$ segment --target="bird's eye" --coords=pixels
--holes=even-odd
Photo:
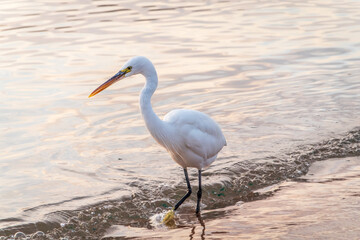
[[[130,66],[126,69],[131,70],[132,68],[132,66]]]

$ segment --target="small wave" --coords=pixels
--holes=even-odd
[[[281,156],[269,156],[266,161],[254,160],[243,161],[226,168],[218,170],[211,174],[203,174],[208,178],[215,177],[217,182],[204,186],[202,202],[207,210],[220,208],[242,202],[257,200],[267,197],[269,193],[256,190],[278,183],[287,179],[292,179],[306,174],[311,163],[327,159],[354,156],[360,156],[360,128],[356,128],[339,138],[333,138],[319,143],[302,146]],[[160,185],[156,182],[152,184],[138,184],[139,190],[128,197],[114,201],[103,202],[77,211],[67,212],[65,221],[63,213],[60,219],[65,222],[57,222],[51,221],[39,224],[23,225],[0,230],[0,234],[13,234],[18,231],[30,232],[41,231],[47,232],[46,237],[58,239],[65,236],[71,238],[85,236],[89,239],[99,239],[111,225],[120,225],[145,228],[163,228],[161,221],[165,214],[187,190],[185,184],[176,186]],[[182,206],[178,212],[182,217],[187,216],[193,216],[196,203],[195,193]],[[192,221],[190,217],[185,217],[188,221]]]

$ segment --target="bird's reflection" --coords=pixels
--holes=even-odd
[[[200,214],[197,214],[197,217],[200,224],[202,228],[201,237],[200,235],[201,239],[202,240],[206,239],[205,238],[205,232],[206,226],[205,228],[205,223],[202,218]],[[195,234],[195,230],[197,226],[195,225],[194,225],[191,230],[191,232],[189,236],[189,239],[191,240],[193,239]]]

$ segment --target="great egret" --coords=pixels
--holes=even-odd
[[[155,140],[169,152],[173,160],[183,168],[187,185],[188,191],[168,214],[164,218],[165,222],[172,218],[176,209],[191,195],[192,191],[188,175],[187,168],[198,168],[199,189],[197,193],[197,202],[196,213],[198,214],[200,210],[200,202],[202,194],[201,183],[201,171],[212,163],[216,158],[219,152],[226,144],[225,138],[218,124],[207,115],[198,111],[183,109],[177,109],[170,112],[161,120],[154,112],[151,105],[151,98],[157,87],[158,83],[158,77],[154,65],[147,58],[140,56],[132,58],[122,66],[120,71],[92,92],[89,97],[94,96],[116,82],[127,77],[137,74],[142,74],[146,79],[146,83],[140,94],[140,105],[141,113],[147,128]]]

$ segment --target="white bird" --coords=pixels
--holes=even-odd
[[[176,209],[191,195],[192,191],[186,168],[198,168],[199,188],[197,195],[197,202],[196,213],[198,214],[200,210],[200,202],[202,194],[201,183],[201,171],[209,166],[214,162],[219,152],[226,144],[226,140],[218,124],[206,114],[194,110],[180,109],[173,110],[166,115],[162,121],[154,112],[151,105],[151,98],[157,87],[158,83],[157,73],[153,64],[146,57],[138,56],[131,59],[122,66],[119,72],[92,92],[89,97],[94,96],[116,82],[127,77],[137,74],[142,74],[146,79],[146,83],[140,94],[140,105],[141,113],[147,128],[155,140],[169,152],[173,160],[181,166],[184,170],[188,191],[180,201],[176,204],[168,218],[172,218]]]

